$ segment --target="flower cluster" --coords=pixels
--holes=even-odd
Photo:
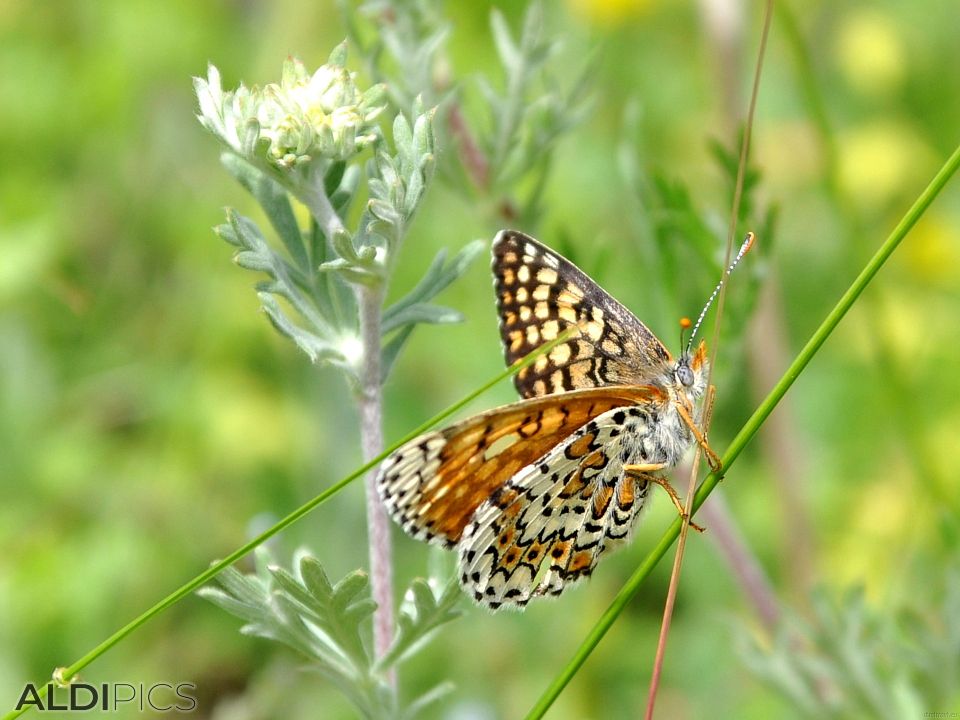
[[[200,106],[199,121],[237,153],[249,159],[265,151],[265,157],[273,165],[286,169],[305,164],[316,158],[345,160],[355,155],[377,139],[379,131],[375,121],[384,108],[385,86],[376,85],[363,92],[357,86],[354,75],[345,68],[346,48],[342,44],[332,53],[329,62],[310,74],[301,61],[291,57],[285,62],[280,83],[271,83],[262,88],[239,86],[235,91],[223,91],[218,68],[210,65],[207,79],[197,78],[195,83]]]

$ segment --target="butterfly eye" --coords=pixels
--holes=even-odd
[[[686,387],[691,387],[694,383],[694,376],[692,371],[688,365],[684,364],[680,364],[677,368],[676,372],[676,376],[680,383]]]

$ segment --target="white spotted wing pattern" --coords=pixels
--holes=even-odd
[[[526,399],[475,416],[410,441],[385,459],[377,475],[377,488],[389,513],[411,536],[458,550],[461,585],[477,602],[492,609],[524,606],[533,596],[558,595],[577,580],[589,576],[604,553],[626,541],[659,471],[675,466],[694,439],[682,416],[704,392],[706,363],[704,346],[676,361],[645,326],[573,264],[521,232],[503,230],[494,241],[494,274],[507,362],[513,362],[570,327],[577,327],[576,334],[517,377],[517,388]],[[689,371],[681,381],[678,369]]]

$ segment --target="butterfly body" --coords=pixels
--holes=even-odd
[[[705,391],[707,361],[703,343],[694,354],[675,359],[639,320],[566,259],[518,231],[502,231],[493,242],[495,286],[506,361],[512,363],[566,331],[573,334],[515,375],[515,384],[523,399],[416,438],[390,455],[381,466],[376,483],[387,510],[411,536],[458,550],[461,585],[477,602],[491,608],[524,606],[535,595],[558,594],[574,582],[589,575],[605,552],[627,540],[653,481],[663,483],[660,472],[675,466],[697,438],[691,422],[695,404]]]

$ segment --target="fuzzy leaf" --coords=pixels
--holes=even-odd
[[[446,264],[447,250],[442,248],[437,254],[421,280],[408,294],[386,309],[383,318],[384,322],[392,321],[395,316],[413,305],[430,301],[453,282],[464,274],[473,260],[484,250],[485,243],[478,240],[470,243],[460,250],[452,261]]]
[[[224,223],[214,227],[214,231],[216,235],[229,244],[236,246],[241,246],[241,240],[232,225],[228,223]]]
[[[433,126],[433,119],[436,112],[436,108],[418,114],[415,122],[413,135],[414,149],[414,157],[418,158],[422,158],[426,155],[433,155],[435,152],[435,138]]]
[[[411,335],[415,327],[415,324],[408,324],[397,332],[383,345],[381,353],[381,384],[385,384],[400,352],[403,348]]]
[[[232,229],[234,241],[231,243],[241,247],[255,251],[261,251],[268,248],[266,241],[256,224],[251,220],[239,214],[231,209],[227,209],[227,215],[228,223]]]
[[[222,585],[225,592],[238,601],[250,605],[255,605],[261,602],[268,591],[268,584],[256,574],[245,575],[232,567],[224,570],[218,577],[218,582]]]
[[[348,48],[346,40],[342,40],[331,52],[328,58],[328,64],[342,67],[346,64]]]
[[[495,8],[491,12],[491,28],[498,55],[504,67],[511,69],[517,68],[521,62],[521,57],[519,49],[513,39],[509,27],[503,14],[499,9]]]
[[[301,560],[299,568],[303,586],[309,594],[308,606],[315,614],[317,623],[340,649],[349,656],[358,668],[370,663],[364,644],[361,624],[371,617],[376,606],[368,596],[369,582],[366,574],[358,569],[335,585],[331,585],[320,563],[314,558],[306,557]]]
[[[354,263],[360,260],[359,256],[349,233],[345,232],[336,232],[330,240],[334,250],[339,257],[348,262]]]
[[[397,152],[397,156],[400,161],[401,167],[410,167],[415,164],[414,153],[416,149],[414,146],[414,137],[409,123],[401,112],[395,119],[393,127],[393,139]]]
[[[287,645],[310,659],[310,668],[331,679],[366,717],[396,717],[395,701],[382,676],[375,675],[366,647],[370,618],[375,607],[368,595],[368,582],[364,572],[356,571],[334,585],[329,580],[319,562],[303,552],[297,554],[298,576],[274,565],[262,568],[270,559],[263,551],[257,553],[259,574],[245,575],[230,567],[217,577],[220,588],[207,587],[198,591],[202,596],[245,621],[241,630],[243,634],[270,639]]]
[[[274,297],[266,292],[259,292],[258,296],[262,306],[270,321],[277,330],[290,339],[302,350],[306,353],[313,363],[330,362],[342,367],[349,367],[349,362],[337,348],[322,338],[298,326],[287,317]]]
[[[390,315],[389,319],[384,318],[381,331],[385,334],[405,326],[423,323],[430,324],[447,324],[463,322],[463,315],[458,311],[442,306],[425,303],[416,303]]]
[[[414,214],[423,194],[425,182],[423,175],[416,168],[410,176],[403,203],[402,212],[404,216],[410,217]]]
[[[294,262],[303,272],[309,266],[301,232],[295,217],[286,191],[274,180],[262,171],[233,153],[222,153],[221,162],[232,176],[251,193],[261,206]]]
[[[333,161],[324,175],[324,193],[330,199],[340,187],[346,171],[347,165],[345,161]]]
[[[445,682],[440,684],[413,700],[404,710],[400,717],[403,720],[413,720],[421,716],[423,712],[428,706],[437,702],[445,696],[449,694],[455,689],[455,685],[451,682]]]
[[[262,611],[260,603],[254,604],[242,601],[219,589],[207,587],[197,591],[200,596],[212,602],[233,615],[249,623],[259,622],[262,618]]]
[[[454,609],[462,595],[456,582],[450,582],[439,598],[435,597],[427,582],[417,578],[411,585],[407,594],[411,601],[411,607],[401,610],[397,619],[398,630],[392,645],[378,663],[378,668],[388,668],[396,665],[407,657],[423,642],[427,640],[431,632],[440,626],[459,617],[462,613]]]

